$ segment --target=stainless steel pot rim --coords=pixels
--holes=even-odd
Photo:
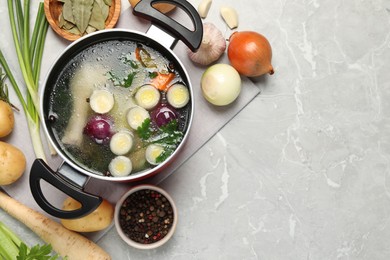
[[[48,138],[50,143],[63,160],[77,171],[91,177],[103,180],[115,181],[119,182],[128,181],[135,179],[141,179],[155,173],[160,171],[170,163],[178,154],[187,141],[189,133],[192,127],[194,111],[194,105],[195,105],[192,85],[190,81],[190,78],[186,69],[182,62],[172,50],[160,44],[160,43],[153,39],[145,33],[129,29],[117,29],[112,29],[95,32],[82,37],[68,45],[56,58],[49,69],[44,81],[43,86],[40,90],[40,109],[41,115],[45,115],[44,110],[44,95],[48,90],[47,82],[57,63],[66,55],[77,45],[81,45],[90,38],[93,37],[109,35],[114,35],[119,33],[123,33],[134,36],[135,35],[145,37],[149,40],[160,46],[161,50],[154,48],[158,51],[162,53],[165,51],[171,52],[170,53],[181,67],[188,82],[188,87],[190,92],[191,112],[189,116],[187,129],[181,142],[171,156],[162,163],[150,169],[149,169],[122,177],[114,177],[99,175],[87,170],[71,160],[68,157],[56,143],[49,131],[44,116],[41,116],[42,125],[43,125],[44,132]]]

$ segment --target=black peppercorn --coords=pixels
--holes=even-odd
[[[132,240],[142,244],[149,244],[160,240],[167,235],[172,226],[174,218],[172,206],[167,198],[159,192],[152,190],[146,189],[137,191],[129,195],[122,204],[120,211],[119,222],[122,229],[126,236]]]

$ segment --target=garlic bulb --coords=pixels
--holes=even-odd
[[[193,52],[188,48],[188,54],[190,59],[194,62],[203,65],[208,65],[215,61],[219,59],[226,49],[226,41],[221,32],[214,24],[210,23],[204,23],[203,28],[203,35],[202,42],[197,52]]]

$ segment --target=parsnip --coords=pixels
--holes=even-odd
[[[65,228],[60,224],[38,212],[26,206],[14,199],[1,192],[0,193],[0,207],[10,215],[21,222],[29,228],[43,240],[52,246],[53,250],[58,254],[63,257],[67,256],[67,260],[86,260],[111,259],[109,255],[104,250],[94,243],[81,235]]]
[[[62,141],[64,144],[77,145],[81,145],[83,134],[83,130],[86,124],[88,117],[88,113],[90,106],[88,102],[86,101],[91,95],[96,86],[104,85],[107,80],[105,76],[105,71],[103,68],[89,64],[83,64],[80,68],[76,73],[70,84],[71,91],[73,99],[73,112],[68,122]]]

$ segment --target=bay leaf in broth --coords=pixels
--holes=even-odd
[[[72,11],[75,22],[76,25],[81,34],[84,34],[85,31],[88,26],[92,13],[93,6],[94,2],[94,0],[72,0]]]

